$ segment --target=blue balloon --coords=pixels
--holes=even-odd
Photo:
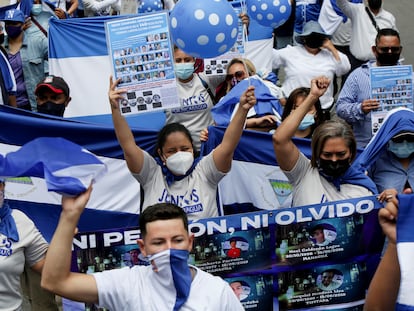
[[[264,26],[275,28],[279,27],[283,24],[288,20],[292,10],[292,8],[289,0],[247,0],[247,6],[250,17],[255,19],[258,23]]]
[[[142,0],[138,8],[138,13],[148,13],[162,10],[163,9],[163,5],[161,0]]]
[[[227,0],[179,0],[170,13],[170,28],[171,36],[175,44],[183,51],[195,57],[204,58],[213,58],[223,54],[231,49],[236,42],[238,33],[238,17],[235,11],[231,5]]]

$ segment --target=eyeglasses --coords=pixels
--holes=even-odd
[[[380,47],[376,46],[377,51],[379,51],[381,53],[389,53],[390,50],[391,52],[392,53],[397,54],[395,53],[400,53],[402,48],[401,46],[395,47]]]
[[[407,135],[403,135],[396,138],[392,138],[391,140],[395,143],[403,143],[405,141],[410,142],[414,142],[414,136],[413,136],[409,134]]]
[[[226,81],[230,81],[231,80],[235,77],[238,80],[242,80],[240,79],[244,78],[245,74],[243,71],[238,71],[233,74],[227,74],[226,77]]]

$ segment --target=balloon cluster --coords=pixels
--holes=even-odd
[[[289,0],[247,0],[247,6],[250,17],[255,19],[261,25],[273,28],[277,28],[283,24],[288,20],[292,10],[291,4]]]
[[[183,51],[195,57],[204,58],[214,58],[230,50],[236,42],[238,33],[238,17],[230,3],[226,0],[179,0],[170,13],[170,29],[172,38],[175,44]]]

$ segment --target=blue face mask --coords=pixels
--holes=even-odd
[[[311,126],[315,123],[314,115],[312,114],[306,114],[302,121],[301,122],[298,128],[298,130],[305,130]]]
[[[178,79],[185,80],[191,77],[194,71],[194,62],[190,62],[192,63],[176,63],[175,66],[175,73]]]
[[[42,11],[42,4],[33,4],[31,11],[32,14],[36,16],[40,14]]]
[[[388,144],[388,150],[393,153],[394,153],[396,157],[401,158],[408,158],[413,152],[414,154],[414,142],[410,142],[404,141],[402,143],[398,143],[394,142],[391,139]]]

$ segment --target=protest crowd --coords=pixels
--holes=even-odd
[[[2,134],[0,145],[20,145],[24,161],[19,162],[5,156],[11,149],[0,149],[0,310],[310,310],[319,308],[338,310],[414,310],[414,299],[409,296],[413,281],[401,273],[413,274],[402,254],[409,257],[413,251],[400,252],[402,242],[410,242],[408,233],[400,231],[398,213],[410,218],[404,207],[409,204],[414,180],[414,124],[412,67],[403,64],[403,45],[394,15],[383,8],[383,0],[250,0],[130,0],[19,0],[0,6],[0,114],[37,120],[30,137],[45,124],[39,136],[64,137],[78,125],[77,141],[95,140],[104,149],[116,149],[125,171],[124,180],[130,184],[123,190],[116,171],[109,171],[104,178],[112,179],[103,192],[112,197],[138,198],[131,227],[139,228],[140,234],[133,239],[133,245],[117,257],[115,251],[82,253],[74,251],[74,236],[80,242],[89,205],[97,199],[98,177],[85,171],[99,168],[104,152],[100,152],[94,163],[82,163],[89,155],[74,162],[85,167],[68,170],[60,166],[68,158],[76,158],[78,150],[62,144],[25,150],[24,139],[11,140]],[[87,24],[92,34],[98,26],[105,31],[108,68],[105,85],[75,83],[73,78],[88,74],[75,54],[87,48],[67,43],[67,51],[57,52],[52,40],[66,40],[64,29],[71,26],[80,39]],[[48,190],[57,192],[56,217],[33,217],[16,205],[13,183],[28,176],[45,178]],[[191,37],[192,32],[218,30],[200,29],[188,23],[177,41],[176,37],[184,14],[203,21],[203,10],[213,9],[209,21],[235,23],[238,35],[231,38],[237,47],[217,53],[213,40],[200,48]],[[96,99],[83,95],[105,88],[105,101],[98,108],[109,116],[110,126],[71,118],[72,113],[90,109]],[[199,238],[191,228],[208,227],[209,219],[228,226],[222,233]],[[142,28],[167,16],[161,31],[134,29],[131,20],[142,18]],[[129,25],[136,41],[121,41],[113,29]],[[243,218],[255,214],[263,222],[261,228],[243,229]],[[257,12],[262,1],[272,9],[273,21],[262,21]],[[65,189],[78,174],[90,179],[72,192]],[[60,53],[72,61],[67,76],[57,57]],[[220,5],[231,8],[236,20],[213,10]],[[54,177],[52,166],[65,178],[64,187],[50,180]],[[118,217],[131,211],[117,202]],[[2,130],[16,132],[27,130],[25,124]],[[135,114],[147,119],[144,126],[132,120]],[[104,72],[97,61],[93,74],[97,78]],[[265,183],[272,186],[270,195],[261,193]],[[111,229],[123,229],[114,217]],[[116,140],[116,147],[105,143],[106,137]],[[85,130],[93,126],[102,136]],[[252,163],[264,165],[257,172]],[[144,112],[150,106],[157,115]],[[240,230],[234,233],[236,219]],[[51,234],[45,237],[43,227]]]

